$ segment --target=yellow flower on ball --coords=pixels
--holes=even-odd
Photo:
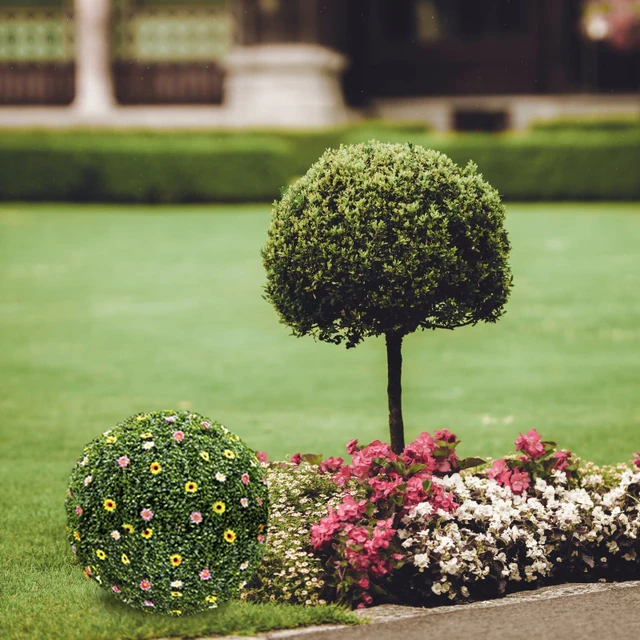
[[[95,551],[96,555],[99,559],[103,560],[107,557],[105,552],[103,550],[99,549]]]
[[[220,514],[224,513],[226,509],[226,505],[222,502],[218,501],[218,502],[214,503],[212,508],[215,513]]]
[[[182,559],[181,555],[177,554],[174,554],[170,556],[170,561],[173,566],[177,566],[181,565]]]
[[[188,493],[195,493],[197,490],[197,484],[194,482],[190,481],[185,484],[185,491]]]
[[[126,565],[130,564],[130,560],[126,553],[122,553],[121,558],[122,563]]]
[[[106,499],[103,504],[105,509],[110,512],[114,511],[116,508],[116,503],[114,500],[110,499]]]
[[[226,542],[230,543],[234,543],[236,539],[236,535],[234,531],[230,530],[228,530],[224,532],[224,538]]]
[[[150,470],[153,475],[156,475],[160,473],[162,469],[160,464],[156,461],[150,465]]]
[[[225,450],[224,452],[224,456],[229,459],[234,459],[236,456],[234,452],[230,450]]]
[[[141,532],[141,536],[146,539],[147,539],[151,538],[153,534],[153,530],[151,528],[147,528]]]

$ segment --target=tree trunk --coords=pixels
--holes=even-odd
[[[74,106],[83,116],[101,115],[115,106],[111,69],[110,32],[110,0],[75,0],[76,36],[76,82]]]
[[[394,453],[401,454],[404,449],[404,428],[402,412],[402,388],[401,384],[402,362],[401,348],[403,336],[389,331],[386,335],[387,358],[388,364],[388,389],[389,423],[391,443],[391,447]]]

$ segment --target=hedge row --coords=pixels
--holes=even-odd
[[[442,150],[460,164],[473,159],[487,179],[509,200],[640,200],[640,132],[534,132],[516,135],[463,134],[443,136],[431,134],[418,127],[379,126],[374,123],[317,132],[200,132],[146,133],[93,131],[51,132],[0,132],[0,200],[127,202],[230,202],[269,201],[279,196],[282,187],[305,172],[326,148],[375,138],[387,142],[410,142]]]
[[[621,134],[608,132],[559,132],[495,135],[487,134],[460,134],[443,137],[425,136],[413,136],[412,142],[440,149],[460,165],[472,159],[489,182],[497,188],[506,199],[517,200],[635,200],[640,198],[640,131]],[[400,141],[398,136],[384,136],[391,141]],[[359,138],[353,134],[350,141]]]
[[[640,131],[640,115],[629,115],[627,116],[603,117],[567,117],[552,119],[540,120],[532,123],[531,129],[535,131],[561,131],[565,132],[569,131],[578,132],[621,132]]]

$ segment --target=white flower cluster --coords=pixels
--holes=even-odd
[[[326,604],[322,594],[326,589],[326,574],[320,559],[311,552],[309,542],[311,525],[326,516],[328,506],[336,507],[341,501],[342,489],[322,475],[318,475],[318,468],[303,462],[299,466],[286,463],[276,463],[265,466],[269,490],[271,510],[265,554],[257,575],[243,592],[242,598],[258,602],[275,601],[311,605]]]
[[[542,583],[550,579],[569,580],[579,574],[595,579],[624,577],[632,571],[636,558],[640,556],[640,473],[621,466],[600,469],[590,464],[578,488],[569,488],[564,473],[555,471],[549,483],[539,478],[528,491],[519,495],[489,479],[468,474],[455,474],[435,481],[454,494],[459,507],[452,515],[440,510],[433,512],[429,504],[416,505],[403,520],[404,528],[397,531],[408,556],[409,571],[405,572],[400,587],[405,592],[401,599],[421,604],[434,595],[456,600],[500,594],[523,583]]]

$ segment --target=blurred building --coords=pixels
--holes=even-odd
[[[342,121],[358,115],[429,121],[439,129],[484,129],[523,128],[531,118],[576,113],[639,113],[640,53],[636,47],[621,48],[585,37],[581,0],[291,0],[0,0],[0,122],[67,124],[74,122],[173,125],[188,124],[196,104],[204,125],[323,125]],[[24,107],[73,105],[69,110],[24,109]],[[171,109],[141,109],[142,106],[174,105]]]

